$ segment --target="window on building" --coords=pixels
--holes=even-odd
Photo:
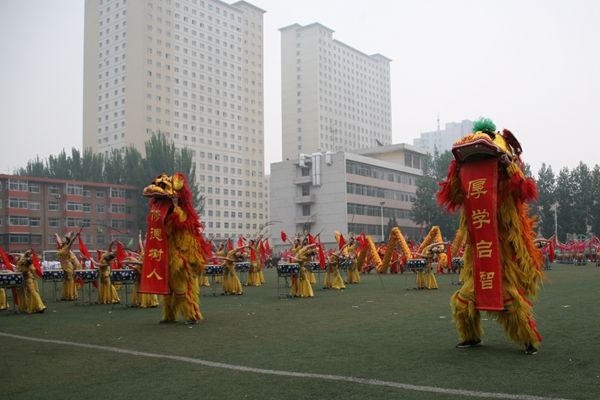
[[[9,191],[16,191],[27,192],[28,190],[28,185],[27,181],[11,179],[9,179],[8,184]]]
[[[310,216],[311,210],[311,209],[310,205],[303,205],[302,208],[302,216]]]

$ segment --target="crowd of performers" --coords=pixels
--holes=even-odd
[[[317,283],[315,272],[324,274],[322,289],[344,290],[346,286],[360,284],[361,275],[375,271],[379,273],[404,273],[407,269],[416,274],[416,289],[438,289],[434,273],[456,272],[457,266],[449,263],[445,250],[451,248],[441,241],[441,232],[436,225],[419,245],[406,241],[398,227],[391,230],[388,243],[374,244],[371,238],[363,234],[356,236],[350,234],[347,239],[338,231],[335,235],[337,249],[326,249],[321,243],[319,234],[314,236],[308,232],[296,233],[291,240],[283,230],[280,238],[290,246],[274,258],[282,263],[297,265],[298,271],[292,276],[289,296],[305,298],[314,296],[313,286]],[[96,291],[95,304],[117,304],[122,301],[119,294],[122,283],[112,281],[110,276],[117,272],[125,273],[134,278],[126,283],[133,285],[131,306],[142,308],[158,307],[160,299],[156,293],[144,293],[140,285],[145,256],[152,257],[154,253],[145,251],[145,242],[140,235],[138,249],[132,250],[117,241],[112,242],[106,251],[97,251],[96,258],[91,255],[81,238],[80,232],[70,232],[62,237],[56,236],[57,254],[61,275],[60,301],[75,301],[79,299],[82,287],[87,283],[92,284]],[[269,240],[259,235],[251,240],[239,237],[236,244],[230,239],[216,244],[207,239],[205,244],[206,264],[195,274],[190,275],[197,287],[216,285],[220,286],[224,295],[243,295],[245,286],[257,287],[265,284],[264,269],[268,267],[278,267],[274,261]],[[36,279],[44,277],[42,265],[32,248],[22,254],[7,255],[0,249],[2,256],[0,272],[20,272],[23,277],[23,285],[15,289],[13,297],[20,313],[40,313],[45,310]],[[187,280],[175,277],[172,284],[178,286],[178,290],[172,290],[163,299],[168,305],[163,317],[170,322],[176,319],[175,311],[187,303],[185,294],[190,290]],[[201,313],[192,306],[184,315],[194,321],[201,319]],[[0,309],[8,309],[4,289],[0,289]],[[237,267],[243,263],[248,267],[243,270],[245,279],[242,283]],[[76,256],[73,247],[78,242],[80,257]],[[86,271],[94,272],[90,278],[81,273]],[[198,291],[192,289],[192,295],[196,296]],[[50,273],[48,279],[56,279]]]
[[[336,249],[325,249],[318,234],[297,234],[290,240],[282,230],[280,239],[290,247],[280,254],[280,263],[274,263],[268,239],[259,234],[250,240],[240,238],[235,246],[229,239],[217,246],[203,235],[201,222],[192,204],[192,195],[185,176],[179,173],[158,176],[143,190],[150,203],[145,241],[140,239],[138,251],[132,251],[116,241],[95,259],[89,253],[76,232],[57,238],[58,256],[63,274],[61,301],[77,300],[81,280],[82,262],[73,254],[72,247],[76,238],[90,270],[97,271],[93,283],[97,288],[97,303],[112,304],[120,302],[118,284],[110,281],[114,270],[137,270],[132,302],[137,307],[158,307],[162,295],[162,323],[173,323],[181,316],[187,324],[194,324],[203,318],[199,306],[199,287],[211,285],[221,285],[223,294],[243,295],[245,286],[262,286],[265,281],[263,270],[268,265],[285,269],[291,278],[289,296],[309,299],[314,296],[313,286],[317,281],[313,270],[324,272],[323,289],[339,290],[360,283],[362,273],[403,273],[408,270],[416,272],[416,289],[438,289],[435,274],[459,272],[462,286],[451,298],[452,314],[460,340],[456,348],[465,349],[482,345],[481,312],[489,312],[502,325],[511,339],[524,346],[526,354],[536,354],[542,339],[535,324],[531,299],[535,296],[542,276],[557,252],[560,261],[581,263],[585,260],[596,261],[600,242],[597,238],[583,242],[559,243],[556,238],[535,240],[535,221],[529,214],[527,203],[537,195],[535,183],[524,175],[520,144],[509,130],[498,132],[492,122],[484,119],[475,123],[473,132],[455,143],[447,179],[439,185],[438,202],[451,212],[461,209],[460,224],[452,242],[445,241],[439,228],[435,225],[421,243],[407,242],[399,228],[391,229],[388,242],[377,245],[365,234],[345,238],[339,231],[335,233]],[[43,275],[37,255],[30,249],[12,259],[2,251],[0,255],[6,269],[21,273],[22,283],[12,287],[14,300],[20,312],[42,313],[46,308],[40,296],[35,276]],[[238,263],[247,263],[246,282],[242,283],[236,270]],[[0,289],[0,308],[7,308],[6,293]]]

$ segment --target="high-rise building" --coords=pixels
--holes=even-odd
[[[241,234],[250,235],[257,231],[266,219],[263,197],[264,120],[263,109],[263,15],[265,11],[245,1],[228,4],[218,0],[89,0],[85,7],[84,98],[83,145],[95,152],[105,153],[131,145],[143,152],[145,143],[153,133],[161,132],[179,148],[188,147],[192,153],[201,194],[205,197],[204,209],[207,233],[221,238]]]
[[[318,23],[303,26],[296,24],[281,28],[282,82],[282,160],[298,158],[298,154],[320,151],[346,151],[391,143],[391,112],[389,59],[380,54],[368,55],[332,38],[333,30]]]
[[[413,140],[414,145],[425,150],[429,153],[433,154],[437,150],[440,154],[451,149],[453,143],[458,139],[472,132],[473,125],[473,121],[468,120],[464,120],[460,122],[451,122],[445,124],[445,129],[441,130],[440,131],[438,119],[438,129],[435,131],[421,133],[419,138]]]

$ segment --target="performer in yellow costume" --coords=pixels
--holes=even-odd
[[[533,180],[524,176],[520,144],[511,132],[505,129],[499,133],[490,119],[481,119],[474,124],[474,132],[455,142],[452,150],[455,158],[449,168],[447,180],[442,183],[438,198],[439,203],[452,211],[462,207],[460,229],[465,236],[464,266],[460,276],[464,284],[451,298],[453,316],[461,341],[456,347],[462,349],[480,345],[482,334],[480,311],[491,312],[511,339],[525,347],[525,354],[536,354],[541,341],[533,316],[532,305],[528,297],[535,296],[542,273],[543,256],[535,245],[534,220],[528,216],[529,210],[526,202],[536,197],[537,189]]]
[[[223,293],[231,295],[243,295],[243,290],[241,282],[238,277],[235,269],[236,263],[242,261],[243,257],[241,253],[241,248],[237,248],[229,251],[226,257],[218,257],[222,260],[223,274]]]
[[[98,304],[116,304],[120,303],[120,298],[114,285],[112,284],[110,276],[112,263],[116,257],[116,253],[111,251],[112,243],[109,247],[109,251],[104,253],[98,262],[93,261],[98,269]]]
[[[307,274],[310,268],[310,264],[313,256],[316,255],[316,244],[308,244],[296,249],[296,253],[292,256],[291,261],[299,264],[299,273],[297,279],[292,279],[291,294],[294,297],[313,297],[314,293],[311,284],[310,276]]]
[[[16,271],[22,273],[24,280],[23,286],[17,288],[18,306],[18,310],[29,314],[36,313],[43,313],[46,308],[40,296],[37,282],[35,277],[36,273],[36,269],[33,263],[33,254],[31,250],[27,250],[18,260],[16,266]]]
[[[257,256],[257,246],[254,240],[250,238],[248,246],[250,254],[249,257],[250,267],[247,278],[246,286],[261,286],[260,271],[261,273],[261,266],[259,258]]]
[[[70,231],[62,240],[57,234],[56,238],[58,246],[58,256],[61,267],[64,272],[64,278],[61,295],[61,300],[66,301],[72,301],[78,298],[77,286],[74,277],[74,270],[78,270],[82,269],[80,262],[71,250],[71,247],[77,235]]]
[[[345,285],[339,269],[341,260],[343,257],[342,253],[344,249],[341,249],[332,253],[329,257],[327,268],[327,272],[324,281],[324,289],[336,289],[338,290],[345,289]]]
[[[198,277],[203,271],[210,245],[201,234],[203,227],[194,208],[192,193],[183,174],[177,173],[172,176],[162,174],[144,189],[144,196],[150,197],[150,213],[148,217],[148,230],[146,238],[143,271],[139,290],[144,293],[164,293],[161,324],[175,322],[180,313],[188,324],[195,324],[203,318],[200,310]],[[164,275],[169,276],[166,283]]]
[[[366,253],[361,252],[357,242],[351,234],[348,241],[348,252],[350,257],[352,257],[353,261],[347,271],[347,276],[346,283],[351,284],[356,284],[360,283],[360,269],[361,269],[365,259]]]
[[[434,262],[439,262],[439,257],[442,253],[444,249],[444,245],[442,235],[439,226],[433,226],[428,234],[418,248],[416,253],[418,254],[426,260],[426,266],[424,270],[417,272],[417,289],[438,289],[437,281],[434,274],[433,267]]]

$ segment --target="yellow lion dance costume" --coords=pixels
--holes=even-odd
[[[210,244],[202,236],[202,225],[192,203],[192,195],[184,175],[179,172],[171,176],[162,174],[144,189],[144,196],[150,197],[150,211],[147,221],[148,222],[143,270],[140,285],[140,293],[150,293],[163,294],[163,310],[161,323],[175,322],[180,312],[187,324],[194,324],[203,318],[199,306],[199,293],[198,276],[203,272]]]
[[[542,254],[535,246],[534,219],[529,217],[529,209],[526,202],[537,197],[537,189],[533,180],[525,177],[520,156],[522,150],[519,143],[510,131],[496,132],[494,123],[488,119],[481,119],[474,124],[473,133],[462,138],[453,144],[454,159],[449,168],[447,180],[441,183],[437,201],[450,211],[463,208],[459,230],[465,239],[464,267],[461,273],[462,287],[450,298],[453,316],[461,341],[456,347],[462,349],[480,345],[483,332],[480,319],[480,311],[488,311],[502,324],[508,336],[517,343],[524,345],[526,354],[536,354],[541,340],[533,318],[532,305],[528,297],[535,296],[542,276]],[[498,265],[493,270],[494,259]]]

